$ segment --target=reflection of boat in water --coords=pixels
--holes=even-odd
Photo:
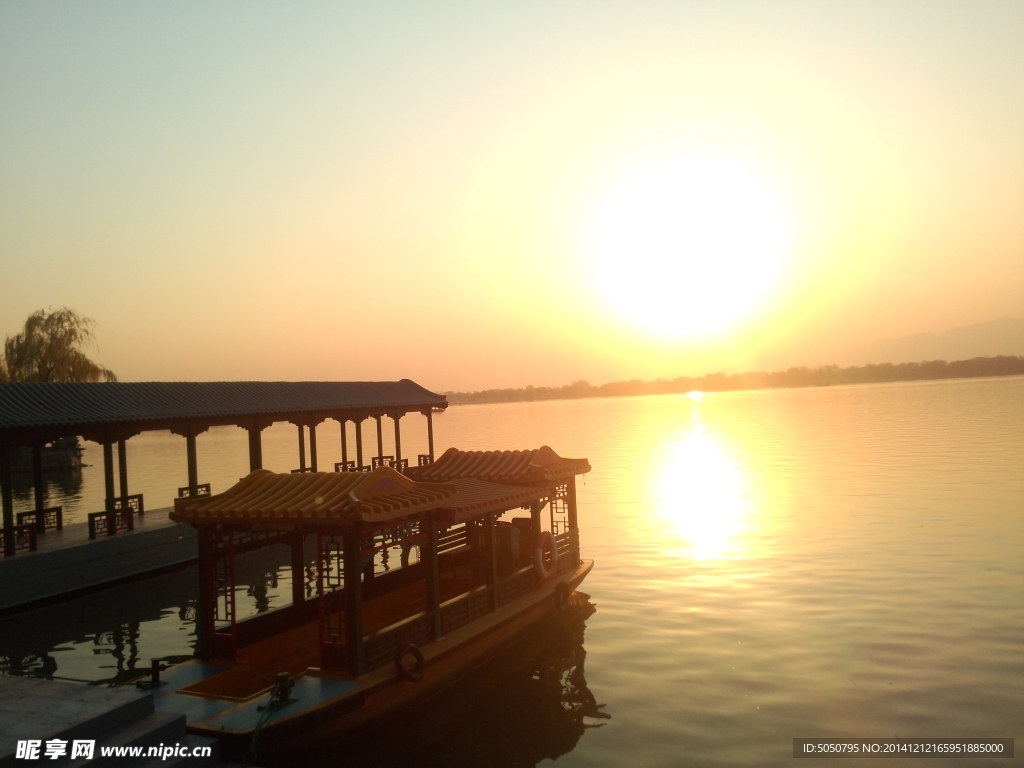
[[[277,475],[260,469],[218,496],[178,500],[172,518],[200,528],[200,596],[197,609],[200,659],[171,669],[154,693],[157,709],[185,713],[191,732],[219,737],[229,753],[268,752],[297,741],[336,740],[396,716],[428,700],[489,660],[504,653],[520,635],[570,609],[574,591],[593,565],[580,559],[574,476],[590,470],[587,460],[564,459],[545,447],[525,452],[446,452],[439,460],[399,472],[386,467],[364,472]],[[282,542],[292,545],[292,605],[244,619],[236,618],[235,558],[241,552]],[[305,569],[304,540],[313,533],[317,540],[316,568]]]
[[[570,609],[521,638],[493,661],[412,712],[360,733],[359,738],[318,750],[287,754],[278,760],[282,765],[299,763],[314,768],[352,768],[372,765],[381,768],[403,768],[412,764],[426,768],[475,768],[482,765],[527,767],[572,752],[587,729],[600,726],[609,718],[590,690],[585,677],[584,623],[594,610],[586,596],[576,592]]]

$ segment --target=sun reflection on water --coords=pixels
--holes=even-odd
[[[685,543],[679,553],[698,560],[710,561],[735,553],[742,537],[749,527],[752,507],[744,475],[723,442],[708,432],[700,421],[696,421],[686,434],[672,442],[664,453],[665,461],[655,484],[655,500],[657,512],[675,534]]]

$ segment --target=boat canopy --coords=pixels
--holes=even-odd
[[[458,490],[457,496],[442,505],[437,518],[449,525],[488,513],[501,512],[520,507],[527,508],[533,503],[548,499],[551,489],[534,486],[524,486],[496,483],[473,479],[459,479],[451,482]]]
[[[440,507],[457,495],[455,484],[416,482],[387,467],[381,467],[371,472],[277,474],[267,470],[256,470],[223,493],[208,497],[177,499],[170,518],[178,522],[199,525],[235,524],[254,525],[271,529],[290,529],[296,527],[344,527],[362,524],[387,523]]]
[[[485,480],[490,482],[549,487],[563,483],[571,477],[589,472],[591,468],[587,459],[563,458],[548,446],[543,446],[539,449],[520,451],[461,451],[451,447],[433,463],[416,467],[410,467],[407,474],[418,481],[448,482],[463,479]]]
[[[539,449],[523,451],[460,451],[450,448],[435,463],[406,469],[404,475],[387,466],[368,472],[353,472],[276,474],[265,469],[256,470],[223,493],[214,496],[176,499],[171,520],[202,526],[230,524],[257,527],[270,530],[291,530],[295,528],[341,528],[389,524],[433,510],[449,524],[481,515],[525,507],[548,498],[555,487],[591,469],[588,460],[562,458],[546,445]]]

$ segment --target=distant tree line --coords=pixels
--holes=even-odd
[[[698,377],[681,377],[670,380],[660,379],[645,382],[638,380],[616,382],[595,386],[584,380],[559,387],[528,387],[517,389],[494,389],[472,392],[445,392],[450,404],[463,404],[530,401],[684,393],[697,390],[705,392],[822,386],[924,380],[1020,375],[1024,373],[1024,356],[997,356],[950,362],[936,361],[896,364],[873,364],[849,367],[831,365],[814,368],[796,367],[774,372],[750,372],[735,374],[714,373]]]

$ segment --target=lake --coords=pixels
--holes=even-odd
[[[567,766],[790,765],[793,737],[1020,737],[1024,714],[1024,377],[452,407],[434,420],[437,449],[515,449],[548,444],[563,456],[589,458],[594,471],[578,481],[582,554],[597,561],[584,586],[597,611],[552,637],[537,636],[451,695],[442,712],[406,724],[421,745],[415,753],[382,743],[361,754],[311,756],[311,763],[395,765],[533,765],[552,757]],[[191,653],[195,568],[185,570],[0,620],[0,661],[8,671],[90,681],[121,680],[154,657],[181,658]],[[165,506],[185,482],[185,441],[168,433],[146,433],[127,443],[132,493],[144,492],[148,509]],[[218,493],[248,471],[246,434],[237,428],[216,428],[198,437],[200,479]],[[100,447],[86,443],[85,471],[49,485],[52,503],[64,503],[68,521],[102,508],[102,464]],[[281,604],[290,595],[284,563],[267,562],[244,592],[251,612]],[[276,471],[298,466],[295,427],[280,424],[264,432],[264,463]],[[341,459],[337,424],[328,421],[317,430],[321,468]],[[402,421],[405,454],[425,453],[425,420],[412,415]],[[376,450],[371,420],[363,432],[368,455]],[[18,510],[33,507],[27,489],[16,497]]]

